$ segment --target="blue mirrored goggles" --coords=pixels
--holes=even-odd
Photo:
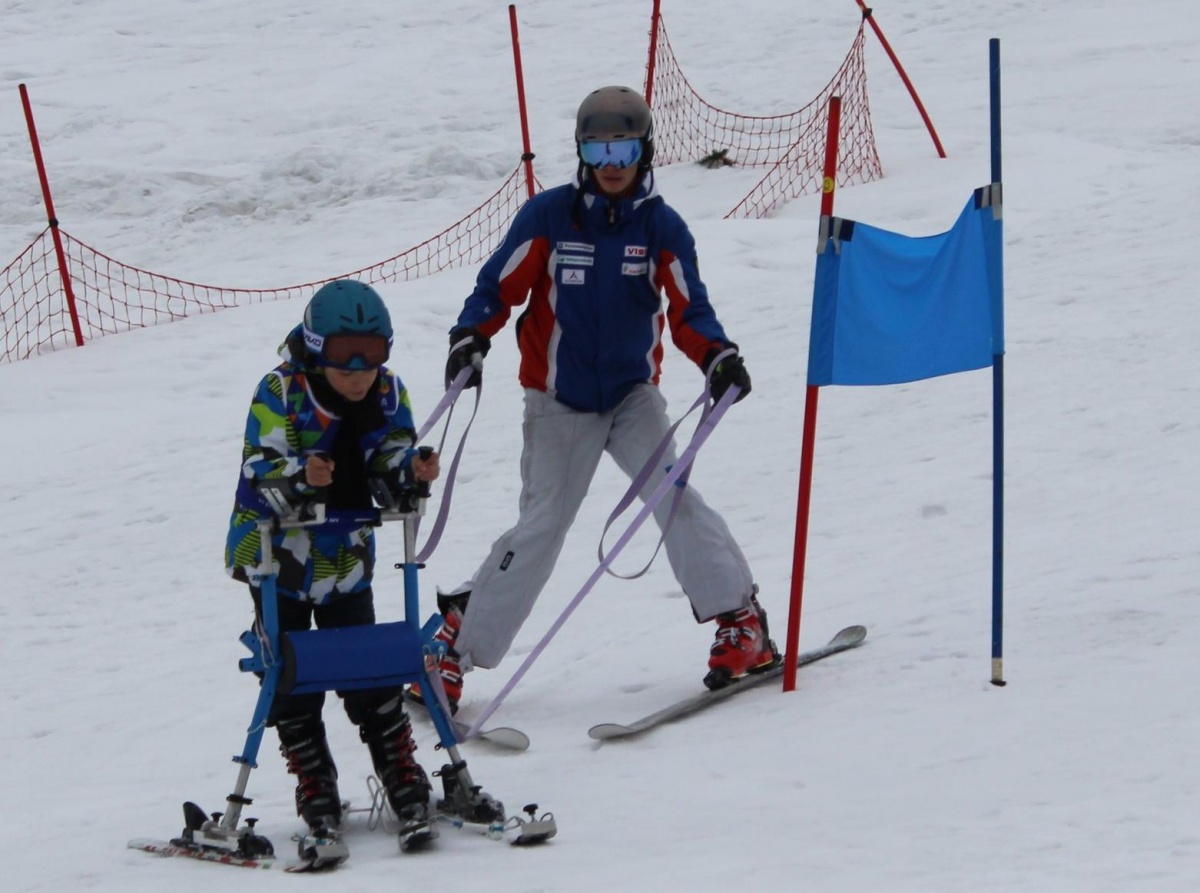
[[[611,167],[622,169],[635,165],[642,157],[642,139],[637,137],[605,142],[585,142],[580,144],[580,154],[585,164],[596,168]]]

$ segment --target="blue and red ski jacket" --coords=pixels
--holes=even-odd
[[[548,392],[560,402],[580,411],[604,412],[616,407],[636,384],[659,381],[663,353],[662,334],[667,324],[676,347],[700,367],[711,350],[729,345],[699,274],[694,240],[683,218],[656,193],[651,172],[645,176],[632,197],[613,201],[595,191],[590,181],[563,185],[535,195],[518,212],[502,244],[481,268],[473,294],[468,297],[455,328],[472,327],[490,338],[503,328],[513,308],[530,301],[517,323],[521,386]]]

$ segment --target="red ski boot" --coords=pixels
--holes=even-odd
[[[759,605],[755,596],[751,596],[751,604],[739,610],[720,614],[716,619],[718,625],[715,641],[710,650],[709,671],[704,680],[706,687],[713,690],[721,688],[750,673],[761,672],[776,665],[781,658],[769,636],[766,613]]]
[[[463,677],[459,655],[454,651],[453,647],[463,620],[463,611],[459,606],[447,603],[443,612],[444,623],[433,639],[446,645],[446,650],[439,662],[439,669],[442,683],[452,714],[456,713],[463,693]],[[413,682],[408,691],[409,698],[415,702],[424,705],[426,700],[419,684]]]

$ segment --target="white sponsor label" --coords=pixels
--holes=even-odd
[[[558,252],[571,251],[584,252],[589,254],[594,253],[594,246],[588,243],[560,242],[556,244]]]
[[[625,247],[624,254],[625,258],[642,258],[647,256],[648,250],[646,246],[635,246],[631,245]]]
[[[645,275],[648,271],[648,262],[634,263],[622,263],[622,274],[632,276]]]
[[[582,256],[558,255],[558,264],[563,265],[592,266],[594,262],[594,258],[590,256]]]
[[[583,285],[585,282],[585,270],[577,268],[570,267],[562,269],[562,278],[561,280],[563,285]]]

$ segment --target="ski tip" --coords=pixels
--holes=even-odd
[[[602,723],[592,727],[587,731],[590,738],[600,741],[627,736],[634,733],[634,730],[627,726],[615,723]]]
[[[523,732],[517,729],[509,727],[498,727],[487,729],[482,729],[470,738],[466,737],[471,727],[468,723],[456,719],[451,722],[452,727],[459,742],[478,739],[508,750],[523,752],[529,749],[531,743],[529,737]]]
[[[829,643],[831,646],[846,647],[853,647],[862,643],[865,639],[867,635],[867,627],[860,625],[853,625],[844,628],[837,633]]]
[[[523,752],[529,749],[531,742],[526,734],[514,728],[506,727],[498,727],[493,729],[483,730],[480,735],[481,739],[508,750]]]

